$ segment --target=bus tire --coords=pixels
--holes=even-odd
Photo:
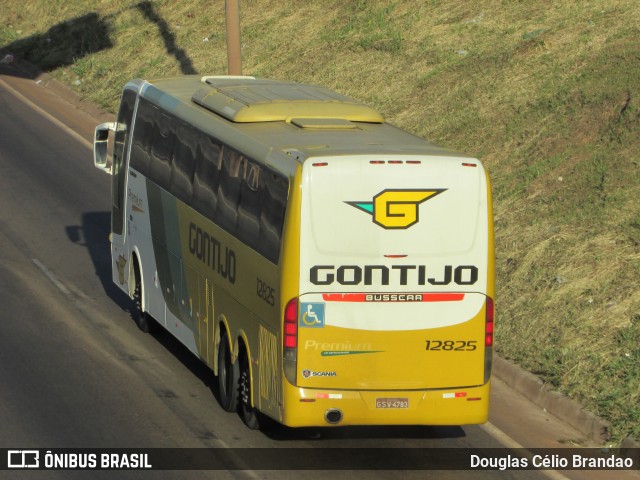
[[[254,430],[259,429],[260,425],[259,424],[258,412],[251,404],[252,398],[251,383],[251,379],[248,356],[246,350],[243,349],[239,358],[239,375],[238,396],[240,415],[246,426]]]
[[[154,331],[155,322],[149,314],[142,309],[142,290],[139,269],[137,261],[134,268],[135,280],[135,286],[133,299],[135,307],[134,318],[136,324],[141,331],[145,333],[149,333]]]
[[[136,322],[137,325],[140,330],[145,333],[149,333],[153,331],[154,320],[151,318],[147,312],[143,312],[139,311],[137,315]]]
[[[221,338],[218,351],[218,386],[221,406],[225,411],[232,412],[237,411],[238,401],[238,368],[237,361],[235,365],[231,362],[231,351],[229,345],[228,335],[225,330]]]

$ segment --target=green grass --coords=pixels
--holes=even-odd
[[[243,73],[320,84],[355,97],[379,109],[389,121],[444,146],[479,156],[491,172],[495,204],[498,292],[497,347],[501,355],[509,357],[611,422],[615,441],[629,435],[640,438],[640,184],[640,18],[635,0],[556,2],[370,0],[308,2],[300,0],[242,0]],[[121,87],[129,78],[181,74],[188,70],[203,74],[226,74],[224,3],[200,0],[137,2],[123,0],[5,1],[5,21],[0,27],[0,44],[32,61],[107,110],[116,111]]]

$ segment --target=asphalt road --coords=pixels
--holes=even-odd
[[[110,197],[109,177],[93,167],[90,149],[76,137],[88,138],[97,120],[59,100],[30,80],[21,80],[6,66],[0,76],[0,302],[0,448],[183,448],[230,447],[381,448],[380,455],[393,455],[386,449],[400,447],[511,447],[510,437],[481,427],[451,427],[347,428],[323,430],[319,439],[311,437],[312,431],[276,428],[266,432],[247,430],[237,415],[225,413],[217,402],[214,375],[168,334],[145,335],[137,329],[131,315],[131,302],[111,282],[108,238]],[[555,472],[381,471],[307,471],[304,477],[331,478],[511,478],[523,479],[564,478]],[[90,478],[298,478],[301,472],[291,471],[231,471],[149,472],[91,472]],[[511,426],[514,432],[534,428],[521,423],[523,418],[540,414],[514,397],[508,411],[492,411],[493,424]],[[553,446],[575,434],[561,425],[546,426],[550,429],[532,432],[540,443],[534,446]],[[0,478],[89,478],[85,472],[0,472]],[[35,102],[60,121],[53,121],[28,103]],[[17,87],[30,101],[25,103],[10,85]],[[496,405],[513,395],[501,386],[505,393]]]

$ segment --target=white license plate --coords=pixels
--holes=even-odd
[[[376,408],[392,408],[396,409],[409,408],[409,403],[408,398],[376,398]]]

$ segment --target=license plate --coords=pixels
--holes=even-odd
[[[376,398],[376,408],[392,408],[396,409],[409,408],[409,403],[408,398]]]

